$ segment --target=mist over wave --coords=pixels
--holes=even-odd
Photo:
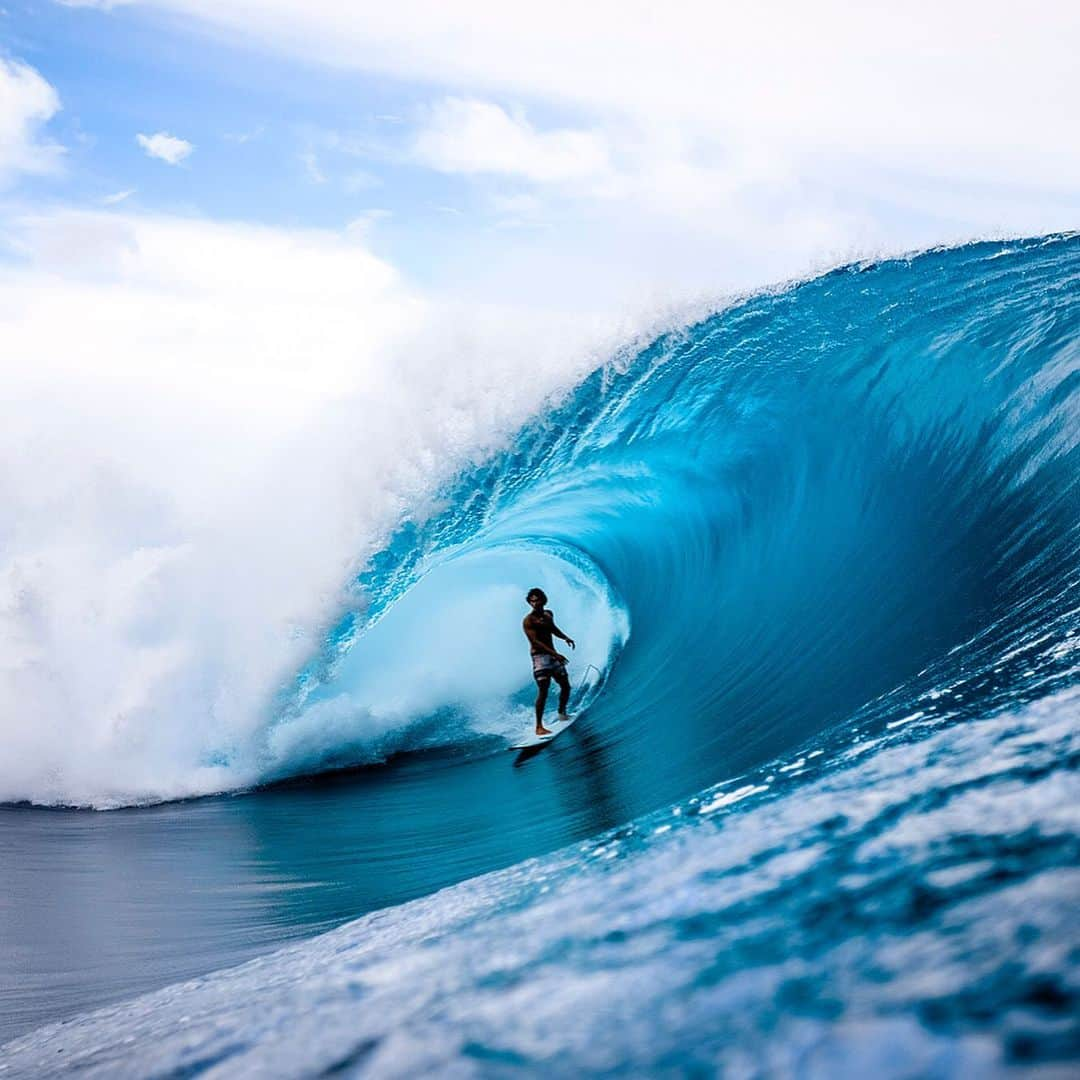
[[[424,516],[441,483],[499,446],[552,394],[582,378],[629,331],[602,319],[552,322],[545,313],[437,304],[407,292],[392,270],[346,237],[164,218],[73,213],[26,224],[18,242],[38,254],[33,271],[1,270],[6,389],[0,406],[0,667],[0,800],[111,806],[234,790],[262,778],[261,748],[278,689],[292,680],[346,604],[346,584],[408,514]],[[85,277],[48,262],[57,250],[93,252]]]

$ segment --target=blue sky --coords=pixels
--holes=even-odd
[[[452,286],[457,274],[505,247],[510,233],[513,246],[527,252],[534,237],[582,214],[553,199],[536,215],[532,184],[498,173],[464,174],[417,163],[410,150],[418,124],[447,93],[446,85],[340,68],[208,31],[204,24],[136,5],[107,9],[47,2],[7,6],[2,22],[5,57],[32,66],[56,90],[61,106],[39,134],[64,148],[58,168],[46,175],[22,175],[13,195],[20,208],[49,206],[110,207],[130,214],[144,211],[229,221],[338,230],[361,227],[372,250],[387,257],[419,286]],[[147,154],[136,137],[161,132],[192,144],[190,153],[174,166]],[[527,109],[529,127],[558,130],[583,111],[533,99]],[[505,107],[525,115],[519,98],[511,97]]]
[[[3,19],[5,54],[33,66],[58,92],[62,106],[45,130],[64,150],[62,168],[52,175],[23,177],[16,193],[22,202],[100,205],[127,191],[125,210],[145,209],[228,220],[340,229],[366,216],[379,223],[386,246],[400,254],[420,280],[440,241],[451,245],[462,230],[460,218],[472,209],[473,193],[461,179],[393,159],[405,121],[424,102],[423,88],[278,57],[269,65],[264,53],[221,41],[175,19],[130,7],[110,12],[42,3],[9,6]],[[174,167],[150,156],[135,142],[138,133],[168,132],[194,145],[190,155]],[[421,254],[407,236],[393,243],[399,220],[424,231],[432,242]]]

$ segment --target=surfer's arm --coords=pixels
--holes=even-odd
[[[551,629],[554,636],[566,642],[572,648],[576,648],[574,640],[568,636],[557,627],[552,618],[551,625]]]

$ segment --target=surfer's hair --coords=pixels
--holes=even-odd
[[[526,597],[528,601],[538,598],[544,603],[546,603],[548,598],[547,597],[543,590],[538,587],[534,587],[529,590]]]

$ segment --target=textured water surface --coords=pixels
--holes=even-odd
[[[688,1073],[836,1075],[984,1075],[1074,1060],[1080,1051],[1080,989],[1076,913],[1080,874],[1079,696],[1073,691],[1020,711],[977,722],[924,721],[924,730],[859,741],[799,766],[800,777],[760,776],[712,790],[590,842],[371,916],[301,946],[19,1039],[7,1047],[2,1068],[14,1075],[191,1075],[216,1065],[222,1075],[317,1075],[334,1071],[405,1077],[432,1070],[458,1075],[503,1075],[524,1064],[564,1072]]]

